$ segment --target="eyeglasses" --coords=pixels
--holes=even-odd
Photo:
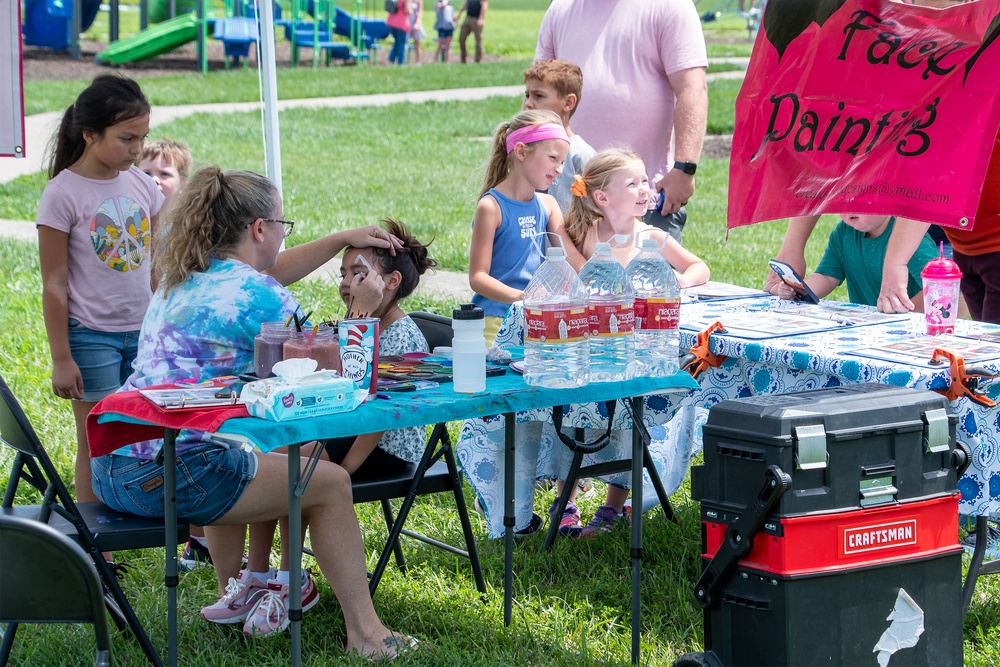
[[[279,223],[285,227],[284,232],[284,237],[288,238],[291,234],[295,223],[293,221],[278,219],[266,219],[262,218],[261,220],[264,222],[274,222]],[[249,228],[253,223],[253,222],[246,224],[245,228]]]

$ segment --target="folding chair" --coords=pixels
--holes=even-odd
[[[75,503],[25,414],[4,379],[0,377],[0,440],[17,451],[0,510],[0,515],[24,517],[44,523],[80,545],[93,561],[106,590],[105,601],[119,629],[130,628],[152,664],[160,665],[161,660],[122,590],[112,566],[103,559],[102,552],[165,547],[165,526],[162,518],[148,518],[117,512],[99,502]],[[41,503],[36,505],[14,505],[15,496],[22,480],[43,496]],[[6,664],[14,634],[11,630],[5,634],[0,651],[0,664]],[[179,520],[175,546],[188,540],[188,524]]]
[[[4,637],[12,639],[19,623],[91,623],[94,627],[97,649],[94,665],[100,667],[112,665],[111,639],[106,615],[103,589],[98,575],[86,553],[77,544],[47,525],[21,517],[0,515],[0,621],[9,623]],[[7,652],[0,657],[0,663],[7,664]]]
[[[378,563],[370,578],[370,593],[374,594],[391,555],[395,554],[398,566],[405,572],[405,560],[399,544],[400,533],[458,555],[469,558],[478,590],[485,596],[486,587],[463,492],[462,479],[459,473],[446,424],[440,423],[435,425],[420,463],[411,465],[401,472],[359,479],[352,483],[355,503],[380,501],[389,533]],[[403,527],[416,496],[452,491],[462,526],[467,552]],[[421,330],[431,349],[437,346],[451,344],[451,326],[449,318],[429,313],[413,312],[410,316]],[[394,518],[389,500],[396,498],[404,498],[399,510]]]

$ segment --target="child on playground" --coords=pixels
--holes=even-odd
[[[52,362],[52,389],[56,396],[71,400],[77,435],[75,486],[78,501],[94,501],[85,418],[98,401],[119,389],[131,372],[143,317],[151,298],[151,236],[164,198],[153,181],[135,166],[150,126],[150,106],[137,83],[115,73],[97,76],[64,113],[56,136],[50,163],[50,178],[40,199],[36,218],[43,289],[43,313]]]
[[[379,355],[399,355],[409,352],[429,352],[425,338],[414,322],[399,306],[399,301],[412,294],[424,272],[437,264],[428,254],[427,245],[420,242],[402,223],[389,219],[382,221],[383,229],[402,242],[401,248],[367,247],[346,247],[341,266],[340,294],[348,308],[345,317],[379,317]],[[270,561],[275,521],[251,524],[247,569],[240,572],[239,579],[246,586],[233,598],[224,598],[202,609],[201,614],[207,621],[222,624],[244,621],[244,633],[249,636],[266,637],[281,631],[288,625],[287,587],[289,583],[287,531],[283,528],[281,536],[281,561],[277,571],[271,569]],[[353,477],[403,470],[410,464],[421,460],[426,444],[426,431],[422,426],[346,438],[333,438],[318,444],[324,448],[321,458],[339,464]],[[302,588],[303,611],[311,609],[319,599],[310,575],[304,573]],[[308,445],[302,448],[302,456],[309,456],[314,448]]]
[[[164,205],[168,204],[186,183],[193,163],[191,151],[184,143],[164,137],[160,140],[146,143],[138,162],[139,169],[151,177],[164,197]]]
[[[820,298],[826,297],[846,280],[849,300],[854,303],[876,306],[882,284],[882,271],[889,240],[895,223],[895,217],[888,215],[850,215],[844,216],[830,233],[827,247],[815,271],[803,279],[807,286]],[[929,236],[924,235],[907,264],[908,276],[907,294],[913,303],[917,312],[923,312],[921,269],[939,254]],[[794,299],[794,290],[780,282],[770,288],[770,292],[784,299]],[[960,317],[964,317],[964,301],[960,301]]]
[[[547,231],[561,237],[570,265],[579,270],[585,262],[570,242],[563,226],[562,214],[554,197],[537,191],[547,189],[560,173],[569,145],[569,139],[558,116],[548,111],[528,110],[501,124],[495,132],[485,178],[474,215],[470,252],[469,281],[474,293],[473,302],[484,310],[486,318],[486,342],[491,344],[511,303],[517,301],[543,259],[540,239],[535,237]]]
[[[582,172],[584,164],[595,154],[595,150],[579,135],[575,134],[570,127],[570,120],[578,105],[582,91],[582,72],[576,64],[565,60],[536,60],[524,71],[525,95],[523,110],[540,109],[551,111],[559,116],[569,138],[570,143],[562,173],[554,179],[547,192],[554,197],[565,215],[572,200],[570,189],[574,181],[574,177]]]
[[[609,242],[613,254],[622,265],[626,265],[639,251],[635,246],[636,237],[642,232],[642,238],[654,238],[661,246],[661,254],[677,272],[680,285],[686,287],[706,282],[711,274],[705,262],[683,247],[671,236],[642,222],[651,193],[645,166],[637,153],[624,149],[608,149],[598,153],[587,162],[582,175],[577,176],[572,189],[573,197],[567,218],[567,232],[582,255],[588,259],[594,254],[596,242]],[[596,510],[594,518],[584,527],[574,501],[577,489],[571,490],[570,499],[560,520],[560,535],[588,538],[610,530],[615,521],[623,516],[624,506],[629,494],[630,474],[626,473],[609,480],[604,503]],[[631,451],[631,433],[615,431],[611,442],[619,450],[615,458],[628,458]],[[561,492],[565,482],[557,480],[557,488]],[[596,430],[588,436],[600,435]]]
[[[448,62],[449,55],[455,27],[454,13],[454,9],[449,0],[438,0],[435,6],[436,16],[434,27],[438,35],[437,49],[435,55],[435,62]]]

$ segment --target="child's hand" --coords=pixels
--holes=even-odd
[[[779,282],[771,285],[766,290],[771,294],[779,297],[784,300],[793,300],[795,293],[792,289],[783,282]]]
[[[381,275],[374,271],[370,271],[366,275],[359,273],[354,276],[350,286],[351,302],[349,315],[353,317],[364,316],[371,316],[381,305],[385,287],[385,283]]]
[[[69,399],[74,398],[79,400],[83,400],[83,385],[81,373],[76,363],[71,359],[65,362],[53,364],[52,379],[52,388],[55,395],[61,398]]]

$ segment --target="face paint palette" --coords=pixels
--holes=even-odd
[[[453,378],[452,360],[447,358],[426,353],[415,352],[401,355],[380,357],[378,366],[379,378],[395,381],[408,382],[418,382],[427,381],[441,383],[451,382]],[[487,376],[491,377],[505,374],[506,368],[487,364]],[[406,389],[391,389],[387,383],[386,390],[406,391]]]

